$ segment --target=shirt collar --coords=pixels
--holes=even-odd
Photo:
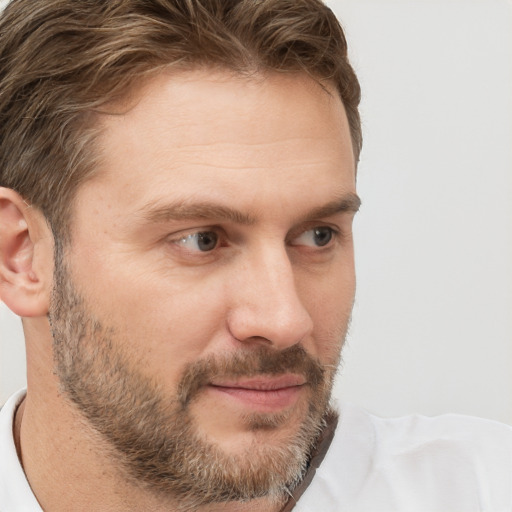
[[[18,457],[14,441],[13,426],[15,413],[18,407],[23,400],[26,394],[26,390],[21,390],[12,396],[7,402],[0,412],[0,511],[43,512],[32,491],[26,477]]]

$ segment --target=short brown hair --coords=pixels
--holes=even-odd
[[[360,90],[358,81],[348,61],[346,38],[333,12],[318,0],[12,0],[0,21],[0,185],[16,190],[30,203],[43,211],[57,237],[66,237],[70,204],[77,189],[94,171],[94,113],[99,107],[122,97],[140,79],[169,65],[190,67],[201,65],[219,66],[243,74],[273,70],[281,72],[304,71],[321,82],[329,79],[335,84],[345,107],[350,127],[356,161],[359,157],[362,141],[359,113]]]

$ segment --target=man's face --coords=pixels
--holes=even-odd
[[[74,205],[71,244],[66,248],[63,262],[57,262],[56,285],[50,317],[55,341],[57,371],[66,392],[104,438],[128,475],[159,492],[197,496],[202,487],[204,502],[257,497],[292,485],[300,476],[322,424],[351,311],[355,286],[351,225],[356,204],[355,169],[348,125],[341,101],[333,90],[331,94],[303,75],[270,75],[251,80],[209,70],[160,75],[141,90],[133,106],[121,115],[102,115],[104,130],[99,142],[103,160],[97,175],[81,186]]]

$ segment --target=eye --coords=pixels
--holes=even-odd
[[[213,231],[206,231],[189,234],[175,241],[174,243],[192,252],[208,252],[214,250],[218,246],[219,240],[219,235]]]
[[[331,228],[327,226],[322,226],[311,229],[304,232],[293,240],[291,245],[298,246],[296,245],[311,247],[322,247],[326,246],[331,242],[335,235],[335,231]]]

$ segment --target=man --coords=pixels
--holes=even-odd
[[[120,1],[12,0],[0,22],[0,297],[23,321],[27,347],[28,390],[12,397],[0,413],[0,511],[233,511],[511,510],[512,436],[509,427],[479,420],[458,418],[381,420],[348,405],[337,411],[330,405],[330,394],[350,316],[355,286],[351,225],[359,204],[354,181],[361,144],[358,82],[348,62],[344,35],[332,12],[316,0],[124,0]]]

